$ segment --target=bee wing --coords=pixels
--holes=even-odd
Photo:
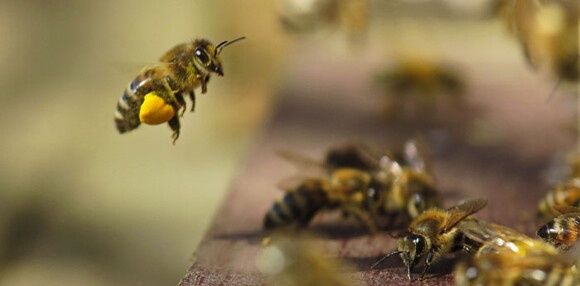
[[[561,214],[565,214],[578,213],[580,214],[580,208],[571,206],[563,205],[557,205],[552,207],[554,209]]]
[[[281,150],[276,152],[278,156],[282,157],[282,158],[291,163],[300,169],[315,170],[319,172],[324,170],[326,166],[322,163],[318,161],[313,159],[294,152],[285,150]]]
[[[485,244],[495,239],[499,238],[510,241],[519,240],[519,241],[523,240],[532,239],[527,236],[510,228],[505,227],[500,225],[479,220],[475,219],[467,220],[458,225],[458,227],[463,234],[472,240],[482,244]]]
[[[443,230],[447,231],[452,228],[467,217],[475,213],[485,207],[487,203],[487,199],[483,199],[474,199],[466,201],[447,210],[448,216],[443,226]]]
[[[426,148],[423,143],[423,142],[416,139],[411,139],[406,142],[403,147],[403,152],[402,156],[404,161],[404,164],[409,166],[410,168],[418,170],[427,170],[426,153]]]

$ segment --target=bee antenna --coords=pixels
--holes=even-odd
[[[217,45],[215,50],[217,56],[220,53],[223,48],[236,42],[242,40],[246,38],[245,36],[244,36],[231,41],[227,41],[221,42],[221,43]]]
[[[387,259],[394,255],[402,253],[404,251],[395,251],[388,254],[383,257],[378,261],[371,266],[371,269],[373,269]]]

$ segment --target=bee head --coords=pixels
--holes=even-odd
[[[408,274],[409,279],[412,268],[419,262],[419,258],[426,254],[428,247],[429,241],[423,236],[415,234],[409,233],[403,237],[398,240],[398,248],[401,252],[401,256],[404,263],[407,266]]]
[[[195,49],[194,54],[195,60],[199,63],[206,69],[210,72],[216,73],[221,76],[225,75],[224,74],[221,59],[219,55],[224,47],[241,40],[246,38],[242,37],[231,41],[225,41],[215,46],[207,41],[201,42],[199,46]]]
[[[216,47],[209,42],[201,39],[193,52],[193,59],[197,67],[198,66],[208,71],[206,72],[212,72],[216,73],[221,76],[223,76],[223,70],[221,60],[216,53]]]

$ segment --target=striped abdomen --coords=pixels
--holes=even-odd
[[[539,213],[546,219],[550,219],[560,214],[552,208],[555,206],[565,206],[580,207],[580,188],[574,182],[576,181],[572,181],[566,184],[558,186],[548,192],[545,196],[540,202],[538,207],[539,209]]]
[[[326,205],[326,193],[322,190],[313,190],[302,186],[294,190],[288,191],[281,200],[276,201],[266,214],[264,220],[263,227],[267,230],[285,226],[296,225],[304,226],[308,224],[317,211]]]
[[[152,71],[146,71],[146,72],[139,74],[127,87],[118,102],[115,114],[115,120],[116,126],[119,132],[122,133],[132,130],[138,127],[141,123],[139,117],[140,108],[144,100],[145,95],[153,90],[153,81],[151,77],[153,75]]]
[[[544,225],[537,231],[537,235],[548,243],[561,250],[568,250],[577,243],[580,231],[580,213],[572,213],[558,216]]]

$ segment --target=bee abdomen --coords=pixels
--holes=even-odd
[[[264,219],[264,229],[271,229],[279,227],[282,227],[297,223],[303,225],[308,224],[314,215],[323,205],[322,201],[318,197],[322,194],[319,192],[308,192],[290,191],[285,194],[282,200],[276,201],[267,213]]]
[[[141,123],[139,117],[140,107],[143,102],[143,98],[146,93],[143,89],[143,84],[150,80],[146,77],[140,75],[131,82],[122,95],[117,104],[117,107],[115,113],[115,121],[117,129],[120,133],[125,133],[138,127]]]

